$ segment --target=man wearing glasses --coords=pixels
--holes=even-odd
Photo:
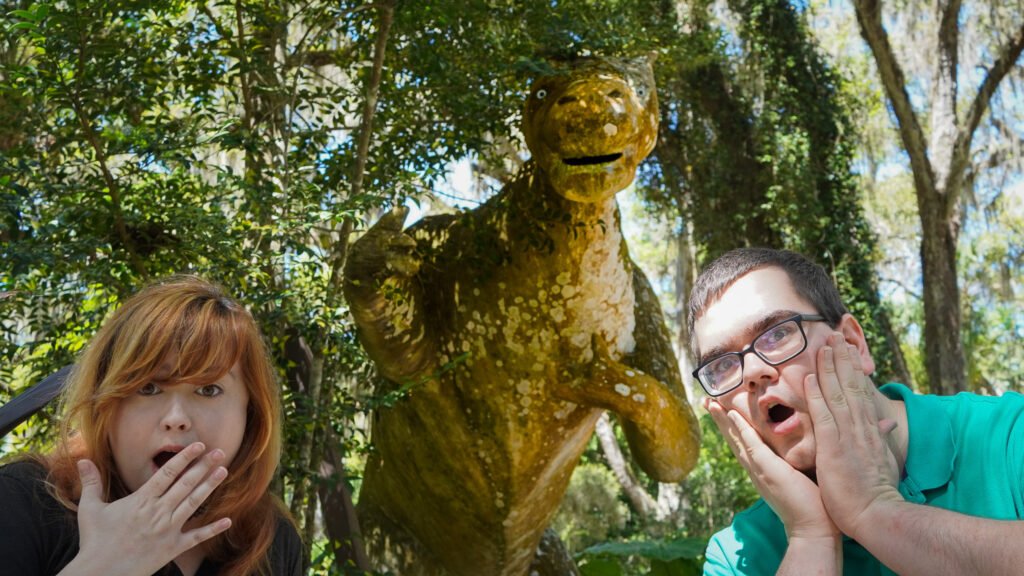
[[[708,396],[704,403],[763,499],[735,517],[731,526],[715,535],[707,547],[705,574],[957,574],[1024,574],[1024,486],[1024,397],[1010,392],[999,398],[965,394],[949,397],[918,395],[898,383],[876,388],[869,378],[875,367],[859,322],[847,312],[831,279],[822,268],[795,253],[768,249],[739,249],[723,256],[704,269],[691,294],[689,321],[698,368],[693,373]]]

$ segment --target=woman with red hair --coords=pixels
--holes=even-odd
[[[0,468],[0,576],[180,574],[186,576],[213,574],[229,576],[295,576],[302,571],[302,545],[284,506],[268,489],[279,460],[281,411],[278,387],[268,354],[252,316],[216,286],[193,276],[175,276],[146,288],[125,302],[105,323],[82,354],[70,377],[62,401],[62,430],[55,449],[48,454],[23,457]]]

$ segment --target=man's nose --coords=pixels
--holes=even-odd
[[[746,388],[753,389],[760,385],[766,386],[775,380],[778,376],[778,372],[777,367],[767,363],[759,356],[755,353],[751,352],[745,356],[743,367],[743,377]]]
[[[188,431],[191,427],[191,420],[188,409],[183,400],[172,397],[162,418],[161,424],[164,430],[169,431],[175,430],[184,431]]]

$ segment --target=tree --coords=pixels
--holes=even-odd
[[[346,37],[344,28],[315,26],[339,14],[373,23],[377,13],[326,3],[307,3],[300,8],[260,3],[226,5],[168,4],[155,9],[133,2],[43,3],[12,13],[4,26],[3,97],[21,105],[24,120],[6,140],[1,168],[5,209],[3,286],[11,295],[5,302],[3,370],[23,385],[73,360],[73,356],[111,308],[149,278],[183,270],[202,273],[224,284],[255,312],[291,388],[285,393],[290,410],[282,490],[310,537],[318,490],[325,510],[344,509],[347,480],[339,475],[343,456],[358,440],[349,427],[361,407],[354,399],[351,374],[361,373],[361,356],[346,323],[343,303],[331,289],[329,260],[344,248],[318,232],[342,223],[367,196],[358,192],[336,198],[317,167],[344,130],[344,109],[372,99],[358,97],[358,81],[322,82],[321,71],[338,53],[321,49],[334,43],[358,52],[376,37]],[[330,539],[344,545],[344,514],[331,514]],[[322,477],[321,459],[331,464]]]
[[[551,56],[595,52],[634,55],[656,49],[663,132],[655,159],[646,165],[640,187],[652,199],[664,192],[660,210],[687,227],[674,241],[682,244],[679,279],[683,286],[702,259],[739,244],[767,243],[805,250],[830,263],[862,315],[878,318],[880,309],[871,284],[872,239],[864,227],[849,179],[840,81],[810,49],[799,14],[783,2],[733,2],[737,29],[709,17],[709,3],[660,0],[477,2],[207,2],[148,3],[129,0],[75,2],[6,0],[0,41],[0,376],[3,400],[68,362],[112,309],[147,279],[189,270],[219,281],[257,313],[286,385],[287,447],[279,487],[309,536],[319,507],[333,540],[346,538],[346,489],[359,490],[365,413],[402,397],[377,393],[338,287],[350,240],[384,208],[432,199],[450,161],[471,156],[497,189],[512,173],[494,168],[523,161],[515,130],[527,80]],[[638,508],[656,502],[657,485],[632,469],[627,456],[619,466]],[[355,550],[338,541],[315,570],[360,563]],[[45,414],[16,435],[13,447],[43,443],[49,420]],[[717,483],[713,477],[699,481],[702,500]],[[602,460],[596,448],[586,458]]]
[[[957,245],[962,224],[961,199],[971,166],[972,144],[977,130],[989,107],[991,99],[1024,50],[1024,26],[1018,22],[991,47],[992,58],[965,113],[961,114],[958,109],[963,97],[959,90],[960,83],[970,77],[960,65],[962,3],[958,0],[942,0],[935,4],[936,25],[931,47],[936,55],[931,76],[931,92],[915,106],[908,81],[891,43],[882,19],[882,2],[878,0],[855,0],[854,4],[861,33],[870,48],[905,150],[909,157],[922,231],[920,252],[923,277],[925,364],[932,389],[937,393],[950,394],[967,389],[961,320],[961,303],[957,271]],[[922,118],[926,113],[930,128],[927,132],[922,126]]]
[[[873,266],[875,240],[864,216],[852,169],[853,153],[848,107],[842,80],[814,45],[802,14],[784,0],[738,1],[728,3],[738,21],[736,31],[743,58],[725,58],[725,51],[705,51],[701,59],[672,58],[665,85],[661,145],[655,151],[659,163],[643,193],[660,206],[669,203],[681,212],[687,227],[681,239],[692,233],[693,244],[706,260],[740,245],[761,245],[792,249],[806,253],[830,270],[853,313],[862,321],[871,338],[881,378],[910,379],[886,312],[879,299]],[[688,24],[694,30],[688,41],[693,45],[722,43],[724,31],[705,14],[707,6],[694,4]]]

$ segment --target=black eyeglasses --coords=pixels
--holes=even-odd
[[[774,325],[757,336],[749,345],[739,352],[728,352],[705,361],[692,373],[708,395],[715,397],[723,395],[740,386],[743,381],[743,362],[746,354],[753,353],[770,366],[777,366],[794,358],[806,349],[807,341],[802,322],[810,322],[825,321],[824,316],[811,314],[797,314]]]

